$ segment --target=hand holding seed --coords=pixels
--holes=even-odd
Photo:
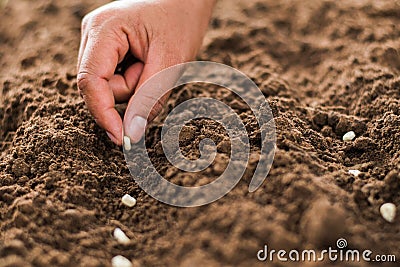
[[[82,22],[82,36],[78,60],[78,86],[89,110],[99,125],[106,130],[109,137],[116,144],[121,145],[123,133],[130,138],[131,142],[136,143],[143,136],[147,123],[146,116],[151,110],[149,120],[153,119],[161,110],[165,97],[152,109],[152,90],[141,91],[140,86],[153,75],[162,70],[173,65],[193,60],[201,45],[203,37],[209,21],[215,0],[180,0],[138,1],[127,0],[112,2],[86,15]],[[127,112],[123,123],[118,113],[114,107],[116,102],[129,102]],[[119,64],[124,65],[127,58],[135,58],[121,71],[116,71]]]

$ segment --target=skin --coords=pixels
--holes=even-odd
[[[200,47],[216,0],[125,0],[110,3],[97,9],[85,16],[82,22],[82,35],[78,60],[78,87],[89,110],[99,125],[104,128],[112,141],[118,145],[122,144],[124,135],[129,136],[132,142],[137,142],[143,134],[146,126],[146,120],[140,119],[150,112],[149,120],[153,119],[161,110],[167,97],[163,97],[152,109],[152,92],[140,89],[141,85],[152,76],[165,68],[194,59]],[[130,64],[123,73],[116,73],[117,66],[124,61],[127,55],[133,55],[136,61]],[[115,108],[115,103],[129,102],[123,122]]]

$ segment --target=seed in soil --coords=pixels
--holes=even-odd
[[[133,266],[131,262],[131,261],[124,257],[120,255],[113,257],[111,261],[112,267],[131,267]]]
[[[124,147],[126,151],[130,151],[131,149],[131,142],[129,137],[128,136],[124,136],[123,141]]]
[[[345,135],[344,133],[343,140],[344,141],[352,141],[356,136],[354,132],[355,131],[351,131],[347,132]]]
[[[348,170],[348,173],[356,177],[358,177],[361,172],[358,170]]]
[[[130,239],[129,238],[120,228],[116,228],[113,233],[114,238],[118,241],[117,242],[121,244],[126,245],[130,243]]]
[[[136,205],[136,199],[128,194],[125,194],[122,198],[122,203],[129,207],[132,207]]]
[[[396,206],[392,203],[384,203],[380,208],[380,212],[382,216],[385,220],[389,222],[393,222],[395,218],[396,214]]]

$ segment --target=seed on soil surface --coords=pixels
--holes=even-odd
[[[123,140],[123,144],[126,151],[130,151],[131,149],[131,142],[129,137],[128,136],[124,136]]]
[[[113,233],[114,238],[118,241],[118,243],[125,245],[129,244],[130,243],[130,239],[129,238],[120,228],[116,228]]]
[[[343,140],[344,141],[352,141],[356,136],[354,132],[355,131],[351,131],[347,132],[345,135],[344,133]]]
[[[133,197],[127,194],[125,194],[122,198],[122,203],[129,207],[131,207],[135,206],[136,202],[136,199]]]
[[[111,261],[112,267],[131,267],[133,266],[131,262],[131,261],[124,257],[120,255],[113,257]]]
[[[358,170],[348,170],[348,173],[354,175],[356,177],[358,177],[361,172]]]
[[[384,203],[380,208],[380,212],[382,216],[385,220],[389,222],[393,222],[396,215],[396,206],[392,203]]]

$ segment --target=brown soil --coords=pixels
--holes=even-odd
[[[274,249],[324,249],[335,244],[339,237],[345,238],[352,249],[371,249],[376,254],[395,254],[400,261],[400,215],[390,224],[380,216],[379,206],[387,201],[400,205],[400,1],[323,1],[225,0],[219,2],[199,59],[226,63],[246,73],[259,85],[273,109],[277,127],[277,149],[274,164],[266,182],[254,193],[248,193],[247,188],[257,157],[253,157],[245,177],[231,193],[213,204],[197,208],[176,208],[159,203],[141,190],[130,176],[120,148],[113,145],[90,117],[76,89],[75,63],[80,35],[80,20],[84,14],[106,1],[83,1],[19,0],[1,7],[0,40],[1,91],[0,112],[0,266],[110,266],[112,256],[122,254],[138,266],[267,266],[257,261],[256,254],[265,244]],[[209,172],[191,176],[177,172],[160,155],[158,139],[150,135],[148,140],[153,148],[153,161],[173,182],[184,184],[205,183],[222,171],[230,156],[225,135],[219,125],[205,120],[193,122],[181,135],[183,152],[195,157],[199,137],[209,137],[221,143],[217,160]],[[239,102],[222,90],[210,90],[206,86],[182,89],[173,95],[169,103],[173,106],[185,99],[203,94],[218,98],[228,99],[240,114],[248,129],[253,130],[251,114],[243,110]],[[121,227],[133,241],[127,246],[120,245],[111,237],[114,227]],[[139,199],[133,210],[122,205],[120,199],[127,192]],[[358,137],[352,142],[342,142],[342,134],[353,129]],[[150,128],[150,133],[156,133],[161,124],[162,116]],[[363,172],[358,178],[347,173],[348,169],[358,169]],[[258,146],[254,130],[253,134],[252,151],[256,151]],[[363,262],[351,266],[365,266]]]

